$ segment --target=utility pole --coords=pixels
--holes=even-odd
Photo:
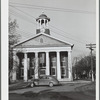
[[[78,75],[77,74],[77,68],[76,66],[75,78],[76,80],[77,78]],[[75,65],[77,65],[77,57],[75,57],[76,62]]]
[[[92,52],[94,49],[92,49],[97,47],[95,47],[96,45],[97,44],[93,44],[89,43],[91,44],[86,44],[86,48],[89,48],[91,50],[90,54],[91,52],[91,71],[92,81],[94,81],[94,77],[93,72],[94,74],[93,69],[93,63],[92,56]]]

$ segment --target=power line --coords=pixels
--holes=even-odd
[[[83,54],[85,50],[84,49],[82,45],[80,45],[81,44],[85,44],[83,43],[78,42],[80,41],[76,41],[77,43],[77,47],[83,49],[81,51]],[[58,34],[56,35],[59,35],[63,37],[64,38],[69,38],[58,33],[51,30],[53,32]],[[74,39],[73,41],[75,41]],[[79,43],[79,46],[78,45]],[[79,50],[79,49],[78,48],[78,50]]]
[[[18,29],[20,32],[24,32],[26,34],[25,37],[28,36],[30,36],[27,34],[31,32],[26,32],[20,29]],[[85,53],[83,51],[85,50],[81,49],[84,50],[80,52]],[[32,36],[31,34],[30,37]],[[21,30],[22,31],[20,31],[20,30]],[[53,30],[53,32],[54,32],[54,31]],[[58,33],[57,32],[57,34],[58,34]],[[61,35],[60,34],[60,36],[61,36]],[[64,36],[63,35],[63,37],[64,37]],[[68,37],[67,36],[67,38],[68,38]],[[79,46],[79,48],[80,48],[80,47]]]
[[[25,14],[27,14],[27,16],[31,17],[35,19],[37,19],[35,17],[30,15],[31,14],[26,13],[21,10],[17,8],[17,11],[18,10],[24,13]],[[56,29],[60,31],[61,32],[66,33],[64,34],[68,33],[63,31],[64,30],[59,29],[54,26],[50,25],[51,27]],[[14,7],[15,8],[16,10],[16,7]],[[71,35],[71,37],[72,37],[72,36]],[[75,39],[74,38],[74,40],[75,40]],[[76,41],[77,41],[77,40],[76,39]],[[83,41],[83,43],[84,43],[84,42]]]
[[[17,16],[23,20],[24,20],[30,23],[35,25],[36,27],[36,24],[31,21],[30,20],[20,16],[18,13],[14,12],[11,12],[10,10],[10,14],[14,15],[16,17]]]
[[[51,27],[58,30],[64,34],[66,35],[67,34],[71,36],[71,37],[75,37],[69,34],[71,33],[69,33],[64,31],[54,26],[50,25]],[[82,40],[80,40],[84,42],[83,43],[87,42]]]
[[[31,32],[26,32],[21,29],[18,30],[21,32],[23,32],[27,34],[28,35],[25,35],[25,37],[29,36],[28,33],[29,33]],[[77,53],[79,51],[84,52],[84,49],[83,51],[79,49],[78,49]],[[31,38],[33,35],[30,35]],[[78,46],[77,45],[77,47],[78,47]],[[80,49],[80,46],[79,47]],[[75,49],[74,48],[74,50],[75,50]]]
[[[23,11],[18,9],[19,8],[13,7],[19,11],[23,12],[25,15],[26,13],[27,15],[28,16],[34,18],[36,18],[32,16],[25,12],[24,13]],[[83,45],[83,42],[75,40],[75,39],[67,37],[68,38],[78,42],[78,43],[82,43]],[[66,34],[65,32],[55,27],[56,29],[61,31]],[[52,31],[55,33],[59,34],[59,33]],[[65,37],[67,36],[62,35]],[[52,27],[54,27],[53,25]],[[61,35],[61,34],[60,33],[60,35]]]
[[[29,36],[32,37],[33,37],[33,35],[29,35],[27,34],[31,32],[26,32],[21,29],[18,29],[19,32],[23,32],[26,33],[25,37]],[[80,52],[84,53],[85,50],[81,49],[83,50],[78,49],[74,49],[75,52]],[[79,47],[77,46],[79,49],[80,47],[79,45]]]
[[[15,5],[16,7],[22,7],[22,8],[31,8],[32,9],[33,7],[37,7],[35,9],[41,9],[41,8],[46,10],[52,10],[52,11],[63,11],[63,12],[72,12],[72,13],[85,13],[85,14],[95,14],[95,12],[90,12],[90,11],[83,11],[83,10],[73,10],[73,9],[57,8],[57,7],[47,7],[47,6],[30,5],[30,4],[20,4],[20,3],[12,3],[12,2],[10,2],[10,7],[11,5]],[[18,6],[19,4],[20,6]],[[17,5],[17,6],[16,5]],[[28,7],[27,7],[28,6]]]
[[[18,29],[17,31],[24,33],[25,33],[25,36],[23,37],[33,37],[33,33],[23,31],[22,29]],[[30,33],[30,34],[29,35],[29,33]]]
[[[55,33],[59,34],[59,33],[52,31]],[[31,16],[32,18],[36,18],[32,16]],[[22,10],[16,9],[20,11]],[[59,29],[57,28],[56,28],[57,30]],[[64,34],[63,37],[65,37]],[[70,38],[70,39],[74,40],[71,38]],[[78,43],[80,42],[78,41],[77,41]],[[29,14],[27,15],[30,16]],[[62,31],[61,29],[60,31]],[[69,38],[68,36],[67,38]],[[75,39],[74,41],[76,41]],[[23,11],[23,13],[24,13],[24,12]],[[25,14],[26,14],[26,13],[25,12]],[[16,14],[15,13],[15,15],[16,15]],[[32,22],[32,24],[33,24],[33,23]],[[52,27],[53,27],[53,26],[52,25]],[[61,34],[60,33],[60,35],[61,35]]]
[[[51,31],[60,35],[67,38],[77,42],[77,43],[84,44],[86,44],[80,41],[78,41],[72,38],[66,36],[62,34],[62,35],[57,32],[55,32],[55,31],[51,29]]]
[[[25,14],[35,19],[36,19],[36,18],[32,16],[25,12],[24,12],[21,10],[13,6],[10,6],[16,9]]]
[[[64,35],[61,36],[68,38],[77,42],[78,43],[82,43],[83,45],[83,42],[81,42],[69,37],[67,37]],[[52,32],[56,33],[60,35],[62,34],[60,34],[59,33],[52,30],[50,31],[54,31]],[[21,18],[24,20],[29,22],[29,21],[29,20],[28,20]],[[30,21],[31,22],[29,23],[35,24],[33,23]],[[15,15],[16,15],[16,14],[15,13]]]

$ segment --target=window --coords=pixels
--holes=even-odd
[[[66,62],[61,62],[61,66],[66,66],[67,65]]]
[[[53,62],[55,61],[56,63],[56,57],[52,56],[51,59],[52,63]]]
[[[43,70],[40,70],[40,74],[43,75],[45,75],[45,70],[41,69]]]
[[[50,74],[55,75],[55,68],[51,68],[51,72],[53,73]]]
[[[56,62],[51,62],[51,66],[56,66]]]
[[[61,60],[62,62],[66,62],[67,61],[67,57],[63,56],[61,56]]]
[[[62,74],[65,74],[65,70],[66,69],[62,68],[61,69]]]
[[[41,37],[40,42],[41,43],[43,43],[43,39]]]
[[[21,61],[22,66],[24,66],[24,59],[22,59],[22,63]]]
[[[39,56],[39,63],[45,63],[46,61],[46,57],[45,53],[40,53]]]
[[[31,75],[34,75],[34,69],[31,69]]]
[[[41,24],[45,23],[44,22],[44,20],[41,20]]]
[[[21,77],[25,76],[24,75],[24,68],[21,68]]]

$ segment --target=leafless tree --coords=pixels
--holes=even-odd
[[[17,65],[17,62],[13,60],[13,53],[12,46],[18,42],[20,37],[20,36],[18,33],[17,35],[16,28],[18,28],[17,21],[15,20],[12,21],[10,17],[9,19],[9,24],[8,22],[9,26],[8,24],[9,28],[9,82],[10,80],[11,74],[14,70],[15,72],[15,69],[13,69],[13,63],[14,61]]]
[[[83,57],[79,60],[76,60],[76,62],[74,66],[73,67],[73,72],[76,73],[77,77],[80,76],[78,77],[83,78],[81,77],[83,74],[86,75],[86,78],[90,78],[90,75],[89,75],[91,72],[91,56],[90,55],[88,56]],[[96,63],[96,58],[95,54],[92,58],[93,62],[93,67],[94,75],[95,75]],[[83,73],[86,72],[85,74]],[[94,77],[95,77],[95,76],[94,76]]]
[[[40,70],[39,63],[39,58],[36,58],[32,59],[32,66],[34,70],[34,75],[32,75],[32,79],[33,77],[35,80],[35,75],[38,74],[39,74],[39,68]],[[37,64],[37,62],[38,62],[38,63]]]

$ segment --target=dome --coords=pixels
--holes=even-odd
[[[48,16],[44,14],[41,14],[36,20],[36,21],[40,19],[48,19],[46,20],[50,21],[50,18],[46,17]]]
[[[43,14],[42,14],[38,17],[41,18],[47,18],[47,15]]]

